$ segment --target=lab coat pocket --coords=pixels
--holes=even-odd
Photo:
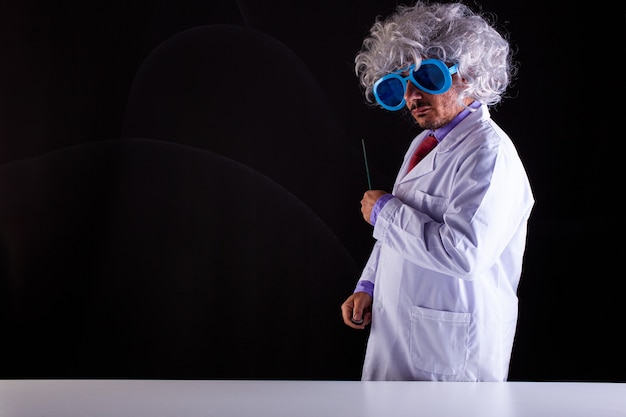
[[[469,329],[471,314],[436,310],[415,306],[411,306],[411,324],[410,349],[413,365],[417,368],[427,372],[446,375],[453,375],[463,372],[466,362],[469,340]]]

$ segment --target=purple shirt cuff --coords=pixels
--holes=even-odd
[[[370,215],[370,224],[375,225],[377,218],[379,213],[387,202],[392,198],[395,197],[391,194],[385,194],[379,198],[375,203],[373,207],[372,211]]]
[[[364,292],[368,293],[372,298],[373,296],[374,285],[375,284],[370,281],[364,280],[360,280],[357,284],[355,289],[354,292]]]

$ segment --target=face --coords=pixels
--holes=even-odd
[[[462,82],[455,73],[452,77],[452,86],[447,92],[440,94],[428,94],[418,89],[410,80],[407,85],[404,97],[407,107],[410,111],[412,116],[421,128],[434,130],[441,127],[453,120],[464,108],[456,101],[459,93],[463,87]],[[470,105],[472,101],[469,97],[464,100],[466,105]]]

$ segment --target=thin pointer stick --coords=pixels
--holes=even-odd
[[[372,189],[369,170],[366,152],[365,146],[364,139],[362,139],[363,157],[364,155],[365,167],[367,176],[368,184],[370,190]],[[350,320],[357,325],[361,325],[364,321],[363,319],[358,320],[358,321],[353,318]]]
[[[363,138],[362,141],[363,153],[364,157],[365,165],[367,177],[369,189],[371,190],[372,188],[371,183],[369,170],[366,152],[364,140]]]

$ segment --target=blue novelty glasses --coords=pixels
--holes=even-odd
[[[437,59],[424,59],[418,69],[415,69],[415,63],[406,68],[388,74],[379,79],[373,86],[373,93],[378,103],[384,108],[391,111],[400,110],[405,104],[404,96],[408,79],[420,90],[430,94],[442,94],[449,90],[452,84],[452,74],[457,73],[457,65],[447,67],[445,63]]]

